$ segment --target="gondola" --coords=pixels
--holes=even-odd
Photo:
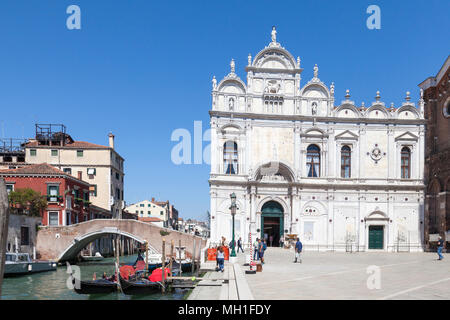
[[[184,272],[191,272],[192,270],[192,262],[182,262],[181,265],[181,271]],[[172,262],[172,270],[171,270],[174,275],[179,275],[180,265],[180,264],[181,263],[173,261],[175,262]]]
[[[134,279],[126,280],[119,274],[120,283],[123,294],[129,295],[148,294],[157,293],[161,292],[163,286],[161,282],[152,282],[146,279]]]
[[[79,294],[105,294],[115,292],[119,289],[117,287],[117,283],[104,279],[85,281],[80,280],[77,284],[76,281],[72,276],[72,284],[73,282],[75,292]]]

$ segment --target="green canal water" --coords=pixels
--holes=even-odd
[[[2,293],[2,299],[8,300],[181,300],[189,291],[177,289],[172,292],[164,294],[138,295],[130,296],[120,293],[84,295],[77,294],[74,290],[67,287],[67,283],[69,275],[67,272],[67,266],[58,266],[56,271],[40,273],[16,277],[6,278],[3,280]],[[114,271],[114,258],[105,258],[104,260],[95,262],[85,262],[77,264],[80,268],[82,280],[92,280],[94,271],[99,279],[105,271],[110,276]],[[127,256],[119,258],[121,263],[133,263],[136,259],[136,255],[132,256]]]

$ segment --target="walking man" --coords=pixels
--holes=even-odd
[[[270,242],[270,246],[272,247],[273,241],[273,235],[271,234],[269,238]]]
[[[439,236],[438,241],[438,247],[437,252],[439,257],[438,260],[442,260],[444,258],[442,254],[442,253],[444,242],[441,236]]]
[[[219,249],[217,253],[217,259],[219,267],[218,271],[223,272],[224,272],[224,254],[223,247],[219,247]]]
[[[254,253],[253,260],[259,260],[258,247],[259,249],[259,240],[257,237],[256,240],[254,244]]]
[[[302,262],[300,254],[301,254],[302,250],[302,244],[298,237],[297,240],[295,247],[295,259],[294,263],[297,263],[298,259],[300,263]]]
[[[243,254],[244,252],[242,245],[242,240],[240,236],[237,243],[238,245],[237,251],[239,254],[239,248],[242,252]]]

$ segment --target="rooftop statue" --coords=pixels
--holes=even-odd
[[[276,28],[275,26],[272,27],[271,38],[273,43],[274,43],[278,42],[276,41],[276,37],[277,33]]]

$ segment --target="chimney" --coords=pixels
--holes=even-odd
[[[114,135],[110,132],[108,136],[109,138],[109,147],[113,149],[114,149]]]
[[[152,201],[153,202],[155,202],[155,198],[153,196]]]

